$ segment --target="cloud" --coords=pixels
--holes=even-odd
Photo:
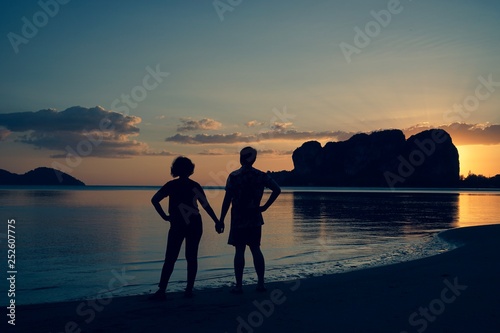
[[[229,151],[225,149],[221,148],[215,148],[213,149],[205,149],[198,153],[198,155],[218,156],[223,155],[239,155],[239,151],[234,149],[232,149]],[[257,149],[258,154],[261,155],[287,155],[291,156],[293,152],[293,150],[287,150],[267,149]]]
[[[355,134],[355,132],[337,131],[298,131],[294,129],[290,129],[293,123],[285,122],[275,122],[271,129],[268,130],[264,129],[257,133],[248,135],[237,132],[226,134],[204,134],[190,135],[178,134],[166,138],[165,141],[183,144],[227,144],[250,143],[273,140],[296,141],[316,140],[325,139],[333,141],[342,141],[347,140]],[[475,124],[455,123],[447,125],[437,126],[432,126],[428,123],[422,123],[402,130],[407,137],[432,128],[440,128],[447,131],[451,136],[455,145],[471,145],[476,144],[491,145],[500,144],[500,125],[496,124]]]
[[[271,127],[272,130],[281,131],[283,131],[293,126],[293,123],[289,122],[274,122],[274,123]]]
[[[284,150],[266,149],[258,150],[258,154],[267,155],[291,155],[293,154],[293,150],[283,151]]]
[[[452,138],[454,145],[493,145],[500,144],[500,124],[478,124],[454,123],[447,125],[442,125],[437,127],[433,127],[428,124],[424,123],[403,130],[406,136],[410,136],[431,128],[439,128],[448,132]]]
[[[210,135],[206,134],[188,135],[178,134],[166,138],[165,141],[183,144],[223,144],[246,143],[257,142],[269,140],[301,140],[322,139],[327,138],[336,141],[341,141],[349,139],[349,138],[356,133],[339,131],[327,131],[317,132],[307,131],[285,130],[283,131],[274,130],[270,131],[263,131],[257,134],[245,135],[238,132],[227,134],[216,134]]]
[[[206,149],[198,153],[200,155],[206,155],[213,156],[226,155],[231,154],[224,149],[214,148],[216,149]]]
[[[221,128],[222,124],[213,119],[208,118],[204,118],[200,120],[194,120],[190,118],[181,118],[180,120],[182,124],[177,127],[177,132],[182,132],[202,130],[216,130]]]
[[[246,127],[252,127],[263,126],[265,123],[257,121],[258,120],[254,120],[250,121],[246,123],[245,124]]]
[[[138,134],[140,129],[134,126],[142,121],[139,117],[131,116],[127,116],[116,112],[108,111],[99,106],[92,108],[87,108],[76,106],[60,112],[53,109],[49,109],[32,112],[22,112],[16,113],[0,114],[0,124],[13,132],[37,131],[45,133],[64,130],[71,132],[78,132],[100,130],[107,123],[112,124],[113,131],[118,134]]]
[[[178,153],[174,153],[169,151],[163,150],[158,152],[147,150],[145,151],[144,151],[142,155],[149,156],[177,156],[182,155]]]
[[[242,136],[242,134],[237,132],[230,134],[216,134],[212,135],[204,134],[198,134],[193,136],[189,135],[177,134],[173,136],[165,138],[165,141],[178,143],[185,144],[227,144],[243,142],[254,142],[255,140],[249,137]]]
[[[113,158],[140,155],[163,155],[167,152],[153,153],[147,144],[131,139],[139,134],[139,129],[136,125],[141,122],[141,118],[134,116],[130,116],[107,110],[101,107],[88,108],[76,106],[59,112],[52,109],[42,110],[34,112],[27,112],[0,114],[0,126],[4,127],[9,131],[18,133],[15,141],[34,146],[38,149],[46,149],[60,152],[51,157],[64,157],[70,154],[82,156],[109,157]]]
[[[229,152],[225,149],[217,148],[213,149],[206,149],[198,153],[200,155],[218,156],[223,155],[239,155],[239,151],[235,150]],[[292,156],[293,150],[289,150],[287,151],[283,150],[269,149],[257,149],[259,155],[288,155]]]

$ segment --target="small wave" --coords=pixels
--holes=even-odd
[[[37,291],[53,289],[57,289],[60,287],[56,286],[42,286],[44,287],[28,288],[22,288],[18,289],[21,291]]]
[[[294,254],[292,255],[284,256],[274,259],[274,260],[278,261],[288,259],[293,259],[303,257],[309,255],[314,254],[317,252],[315,251],[306,251],[308,252],[303,252]]]
[[[129,266],[138,265],[145,265],[152,264],[163,263],[164,261],[164,259],[158,259],[156,260],[151,260],[139,261],[125,262],[124,265],[131,265]]]
[[[203,270],[206,272],[215,272],[222,271],[233,270],[233,267],[219,267],[215,268],[209,268]]]

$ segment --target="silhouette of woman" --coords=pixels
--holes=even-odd
[[[223,233],[223,228],[210,205],[200,184],[190,179],[189,176],[193,174],[195,166],[189,158],[181,156],[175,159],[171,167],[171,174],[175,179],[168,182],[152,197],[151,202],[160,216],[166,221],[170,221],[170,229],[168,233],[165,258],[161,274],[158,291],[149,297],[152,300],[165,300],[167,286],[180,250],[183,241],[186,240],[185,253],[187,264],[187,286],[185,290],[185,297],[191,297],[198,266],[197,261],[199,243],[202,235],[202,221],[197,203],[198,201],[216,224],[215,226],[218,233]],[[159,202],[169,196],[168,212],[169,216],[165,213]]]

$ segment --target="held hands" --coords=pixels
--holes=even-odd
[[[218,234],[222,234],[224,232],[224,228],[226,227],[223,220],[222,221],[218,219],[217,220],[216,222],[215,220],[215,232],[216,230]]]
[[[224,232],[225,226],[224,222],[219,221],[215,223],[215,229],[218,234],[220,234]]]

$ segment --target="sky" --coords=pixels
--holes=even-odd
[[[256,168],[274,171],[293,169],[291,153],[305,141],[316,140],[322,143],[347,139],[356,133],[401,128],[407,137],[429,128],[443,128],[449,132],[460,153],[461,174],[475,173],[492,176],[500,173],[500,5],[496,0],[465,1],[423,0],[358,1],[354,0],[275,0],[121,1],[63,0],[16,1],[4,1],[0,17],[0,145],[1,153],[0,168],[21,174],[40,166],[57,168],[91,185],[160,185],[170,179],[170,164],[177,155],[189,156],[197,166],[192,178],[204,185],[224,185],[228,173],[238,167],[238,151],[249,144],[259,150]]]

